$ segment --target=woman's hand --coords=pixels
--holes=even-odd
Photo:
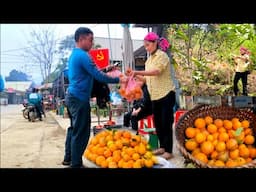
[[[122,84],[126,84],[128,82],[128,78],[124,76],[120,76],[119,79],[119,83]]]

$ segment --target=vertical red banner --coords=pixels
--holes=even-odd
[[[109,64],[109,50],[107,49],[92,49],[94,50],[90,50],[89,53],[91,56],[94,62],[100,70],[101,69],[107,67]]]

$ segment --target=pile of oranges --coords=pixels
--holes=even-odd
[[[205,117],[195,119],[193,127],[187,127],[185,130],[185,134],[186,138],[185,143],[185,148],[191,153],[193,157],[211,166],[220,167],[234,167],[241,166],[250,162],[256,159],[255,137],[251,128],[250,127],[250,123],[247,119],[241,120],[235,117],[229,120],[217,119],[213,119],[210,115]]]
[[[87,159],[91,161],[101,168],[143,168],[141,167],[152,168],[157,162],[157,158],[152,153],[149,145],[146,140],[142,137],[138,135],[134,135],[127,130],[107,130],[105,131],[101,131],[90,140],[87,148],[84,153],[84,155]]]

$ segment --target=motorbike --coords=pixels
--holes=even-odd
[[[36,122],[35,121],[36,119],[40,117],[39,116],[36,109],[35,105],[31,104],[30,104],[27,106],[28,110],[28,121]],[[42,121],[42,119],[39,120]]]
[[[22,112],[24,118],[27,119],[28,119],[28,114],[29,110],[28,107],[28,103],[23,103],[23,107]]]

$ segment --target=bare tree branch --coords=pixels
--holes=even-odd
[[[53,30],[48,29],[34,30],[34,29],[30,32],[31,36],[31,40],[27,42],[29,43],[27,44],[31,47],[26,50],[25,51],[27,57],[40,67],[41,75],[43,79],[44,83],[49,81],[49,76],[51,72],[54,60],[56,55],[55,56],[55,51],[57,47],[57,41]]]

